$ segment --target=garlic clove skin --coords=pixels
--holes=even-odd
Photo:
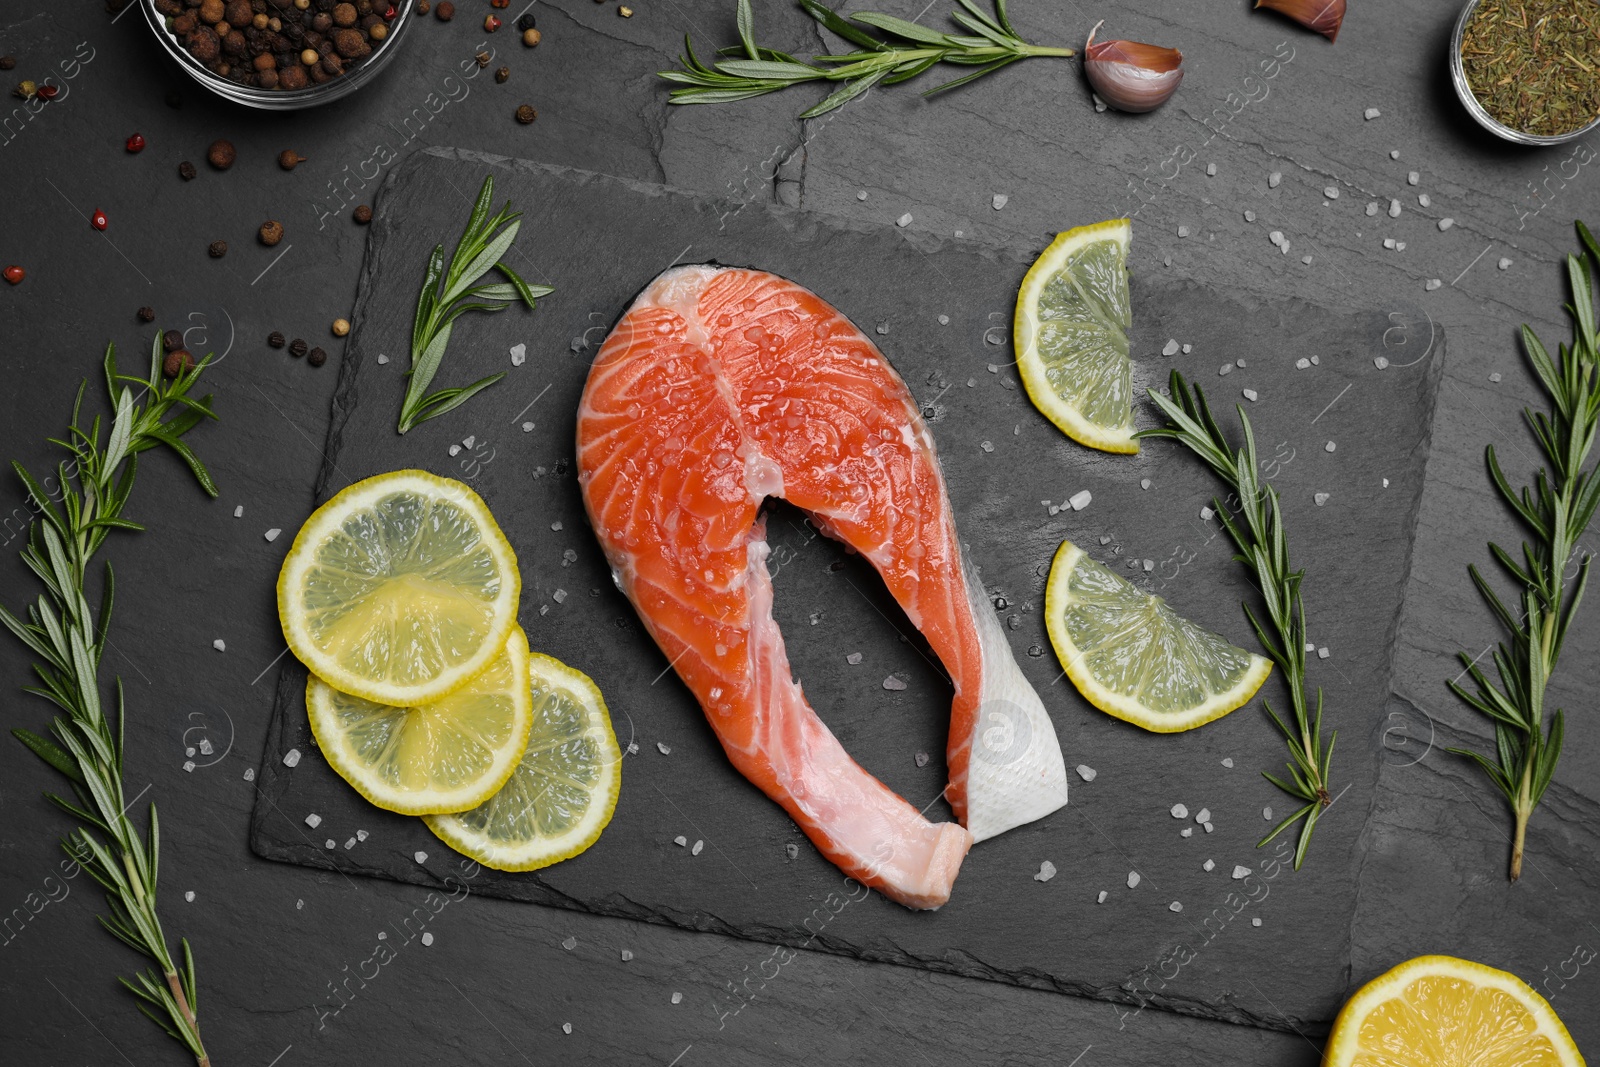
[[[1136,42],[1118,40],[1096,41],[1095,34],[1104,22],[1100,22],[1090,32],[1083,55],[1085,74],[1096,94],[1108,105],[1124,112],[1139,113],[1149,112],[1161,106],[1173,95],[1183,78],[1182,57],[1178,50]]]
[[[1276,11],[1325,36],[1331,41],[1336,41],[1346,10],[1346,0],[1256,0],[1255,8],[1264,8]]]

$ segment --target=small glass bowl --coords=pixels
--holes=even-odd
[[[222,98],[253,108],[278,111],[298,110],[330,103],[356,91],[371,81],[398,51],[400,38],[412,18],[415,5],[409,0],[393,0],[398,13],[388,24],[388,32],[367,57],[347,73],[320,84],[314,84],[299,90],[271,90],[241,85],[214,74],[192,56],[166,27],[165,18],[155,7],[155,0],[138,0],[154,35],[172,58],[195,80]]]
[[[1481,0],[1468,0],[1457,20],[1451,40],[1450,71],[1456,93],[1466,110],[1479,125],[1504,140],[1524,145],[1549,146],[1570,142],[1600,128],[1600,115],[1587,125],[1559,135],[1536,135],[1510,127],[1493,118],[1476,98],[1467,80],[1462,55],[1462,46],[1465,29]]]

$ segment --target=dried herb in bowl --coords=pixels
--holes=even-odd
[[[1507,127],[1538,136],[1558,136],[1582,128],[1600,118],[1600,4],[1590,0],[1481,0],[1463,30],[1461,48],[1462,66],[1472,93],[1491,117]]]

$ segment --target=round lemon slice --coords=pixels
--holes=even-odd
[[[407,707],[380,704],[337,691],[313,675],[308,682],[306,698],[311,728],[319,747],[334,769],[369,801],[382,808],[409,815],[462,811],[476,806],[495,794],[512,774],[527,744],[532,715],[532,699],[526,683],[529,654],[525,635],[519,626],[510,635],[500,655],[468,683],[434,702]]]
[[[1138,453],[1139,447],[1133,436],[1132,373],[1127,334],[1132,322],[1126,258],[1131,238],[1131,221],[1119,219],[1076,228],[1059,234],[1028,271],[1019,290],[1014,323],[1014,340],[1022,382],[1033,404],[1063,432],[1086,446],[1114,453]]]
[[[417,470],[403,470],[370,478],[348,487],[315,511],[300,530],[281,569],[277,590],[280,621],[290,648],[307,667],[336,690],[385,704],[411,707],[432,702],[465,684],[499,654],[515,623],[521,583],[514,552],[480,497],[462,483]]]
[[[590,678],[553,658],[535,653],[530,656],[529,676],[533,706],[533,723],[527,747],[507,783],[487,801],[467,812],[424,816],[428,827],[449,846],[487,866],[504,871],[532,871],[575,856],[592,846],[612,817],[620,788],[621,754],[602,695]]]
[[[1082,695],[1102,711],[1155,732],[1169,733],[1193,729],[1233,711],[1251,699],[1270,673],[1272,661],[1229,644],[1225,639],[1177,615],[1161,598],[1137,589],[1068,542],[1063,542],[1054,558],[1046,590],[1046,620],[1049,637],[1066,672]]]
[[[1346,1004],[1337,1017],[1323,1057],[1323,1067],[1501,1067],[1582,1067],[1584,1060],[1568,1032],[1547,1001],[1516,976],[1484,965],[1448,956],[1431,955],[1409,960],[1363,986]]]

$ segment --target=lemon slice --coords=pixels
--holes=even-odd
[[[575,856],[594,844],[613,815],[620,787],[621,754],[602,695],[590,678],[553,658],[535,653],[530,656],[529,674],[533,706],[533,723],[527,747],[507,783],[484,803],[467,812],[424,816],[429,829],[453,848],[487,866],[504,871],[532,871]]]
[[[500,656],[465,685],[434,702],[408,708],[381,704],[337,691],[312,674],[305,693],[310,723],[319,748],[336,771],[369,801],[382,808],[407,815],[461,811],[477,806],[495,793],[511,775],[527,743],[532,716],[532,699],[525,682],[529,652],[520,626],[511,633]]]
[[[1324,1054],[1323,1067],[1511,1067],[1582,1067],[1585,1061],[1562,1022],[1540,995],[1513,974],[1458,958],[1435,955],[1409,960],[1363,986],[1340,1011]]]
[[[366,479],[343,490],[312,514],[296,537],[281,570],[277,591],[280,620],[290,648],[309,669],[337,690],[384,704],[411,706],[432,702],[466,683],[499,654],[515,622],[521,583],[514,553],[481,498],[463,483],[415,470],[403,470]]]
[[[1250,701],[1271,671],[1272,661],[1229,644],[1225,639],[1177,615],[1161,598],[1136,589],[1067,540],[1055,555],[1046,590],[1046,621],[1050,639],[1069,677],[1086,700],[1109,714],[1155,732],[1169,733],[1192,729],[1223,716]]]
[[[1113,453],[1137,453],[1139,443],[1133,438],[1132,379],[1127,332],[1132,322],[1126,258],[1131,238],[1131,222],[1126,218],[1076,228],[1059,234],[1028,271],[1019,290],[1013,330],[1019,370],[1027,393],[1037,408],[1068,436],[1087,446]]]

